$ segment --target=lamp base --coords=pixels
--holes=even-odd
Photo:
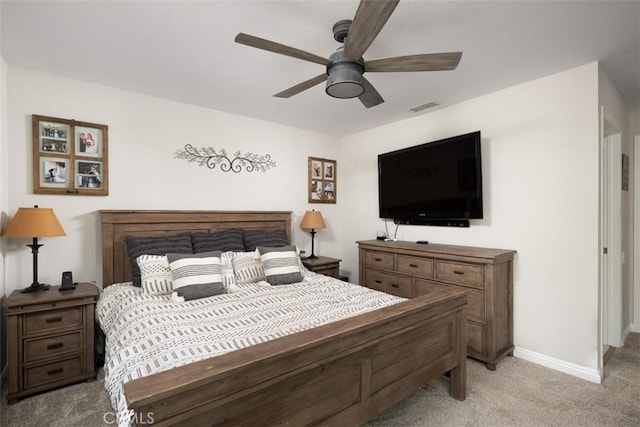
[[[318,259],[318,256],[317,256],[313,254],[309,256],[305,259]]]
[[[50,289],[50,285],[46,284],[36,283],[32,283],[30,286],[25,288],[20,291],[22,293],[28,293],[32,292],[45,291],[49,289]]]

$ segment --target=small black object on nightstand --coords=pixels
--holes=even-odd
[[[415,242],[418,244],[427,244],[430,242],[426,240],[419,240]]]
[[[64,291],[71,290],[75,289],[76,285],[77,284],[73,282],[72,273],[71,271],[67,271],[62,273],[61,285],[59,289],[59,291]]]

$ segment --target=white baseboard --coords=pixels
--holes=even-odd
[[[514,350],[514,356],[549,368],[561,372],[598,384],[602,383],[602,375],[597,369],[593,369],[571,363],[523,348],[516,347]]]

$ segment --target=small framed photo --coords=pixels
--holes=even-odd
[[[626,154],[622,154],[622,190],[625,191],[629,191],[629,168],[630,158]]]
[[[312,160],[311,163],[311,178],[314,179],[322,179],[323,171],[323,165],[322,161],[316,160]]]
[[[79,126],[75,128],[75,141],[76,155],[83,156],[102,157],[102,148],[103,144],[102,139],[102,129],[83,127]]]
[[[336,203],[337,189],[337,162],[334,160],[310,157],[308,159],[308,203]]]
[[[44,153],[67,154],[69,149],[69,142],[70,126],[60,123],[41,121],[38,130],[39,152]]]
[[[335,162],[331,161],[325,161],[324,163],[323,161],[324,169],[324,179],[327,180],[332,180],[334,179],[335,169]]]
[[[63,158],[47,157],[42,156],[39,160],[39,185],[46,188],[56,188],[65,189],[69,187],[68,171],[70,171],[68,159]]]
[[[76,160],[76,169],[75,188],[82,189],[100,189],[102,186],[102,163],[93,161],[81,160]]]
[[[108,129],[107,125],[77,121],[75,120],[36,115],[32,115],[33,144],[33,176],[34,194],[95,195],[108,195]]]

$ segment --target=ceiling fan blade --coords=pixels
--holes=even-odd
[[[327,65],[331,63],[329,59],[298,49],[261,38],[243,33],[239,33],[234,40],[237,43],[264,50],[288,56],[299,59],[316,63],[323,65]]]
[[[365,62],[365,68],[366,72],[401,72],[424,71],[437,71],[452,70],[456,69],[462,56],[462,52],[445,52],[440,53],[413,55],[379,59]]]
[[[327,80],[328,76],[326,72],[311,79],[305,81],[292,87],[285,90],[274,95],[274,97],[284,98],[288,98],[301,92],[314,86]]]
[[[400,0],[361,0],[348,33],[344,46],[344,55],[355,60],[360,59],[364,53],[384,26]]]
[[[380,104],[384,102],[384,100],[381,96],[377,91],[367,79],[363,77],[363,81],[364,91],[359,97],[359,99],[366,108],[370,108]]]

